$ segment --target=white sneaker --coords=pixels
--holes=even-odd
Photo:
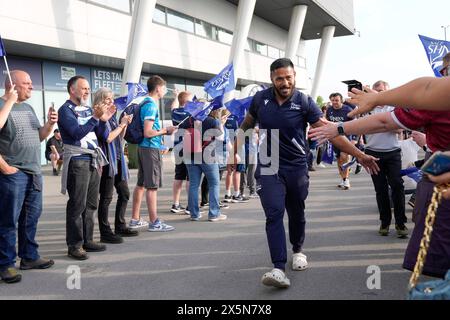
[[[351,186],[350,183],[349,179],[348,179],[344,181],[343,189],[345,190],[349,190]]]
[[[262,284],[279,288],[288,288],[290,285],[290,281],[282,270],[275,268],[273,270],[264,274],[261,280]]]
[[[327,166],[322,163],[321,162],[318,166],[318,167],[323,168],[327,168]]]
[[[137,220],[131,219],[129,223],[129,228],[132,229],[136,229],[146,227],[150,224],[148,222],[142,219]]]
[[[307,256],[301,253],[297,253],[292,255],[292,269],[295,271],[301,271],[305,270],[308,266],[307,260]]]
[[[344,180],[341,181],[341,182],[337,187],[341,189],[344,189]]]
[[[214,222],[226,220],[227,219],[227,215],[221,214],[220,213],[217,217],[213,217],[208,219],[210,222]]]

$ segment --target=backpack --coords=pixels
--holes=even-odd
[[[192,118],[193,117],[189,118],[190,127],[184,130],[183,141],[183,153],[201,153],[203,149],[202,136],[202,135],[199,129],[194,127],[194,124]]]
[[[144,137],[143,128],[140,115],[140,111],[143,104],[147,103],[147,98],[138,103],[134,102],[130,104],[125,108],[121,114],[119,120],[119,124],[126,112],[127,115],[133,114],[132,122],[128,125],[124,138],[128,143],[133,144],[139,144],[143,141]]]

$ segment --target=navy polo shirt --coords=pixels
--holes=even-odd
[[[332,122],[345,122],[353,120],[353,118],[349,117],[348,114],[349,113],[353,110],[349,105],[343,104],[342,108],[338,109],[334,109],[332,106],[327,109],[326,116],[327,119]],[[355,140],[358,138],[354,135],[350,135],[346,137],[350,140]]]
[[[326,116],[327,119],[332,122],[345,122],[353,120],[353,118],[348,117],[348,113],[350,113],[353,109],[349,106],[345,104],[343,104],[342,108],[338,109],[334,109],[332,106],[327,109]]]
[[[278,144],[279,148],[279,167],[282,169],[293,169],[305,166],[307,161],[308,147],[306,136],[306,131],[307,123],[313,124],[317,122],[323,115],[313,99],[296,90],[291,98],[285,102],[280,106],[276,100],[273,87],[265,90],[257,92],[253,100],[249,110],[250,115],[259,123],[260,130],[267,130],[267,135],[263,137],[263,132],[260,131],[260,139],[262,139],[262,143],[260,148],[267,148],[267,154],[270,158],[272,154],[271,148],[272,144]],[[279,129],[279,136],[276,141],[272,141],[271,132],[272,129]],[[263,159],[259,156],[257,161],[261,160],[260,165],[267,167],[271,164],[265,164]]]

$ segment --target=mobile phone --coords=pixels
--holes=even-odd
[[[450,155],[446,154],[442,152],[438,151],[433,154],[424,164],[421,169],[424,172],[430,174],[434,176],[437,176],[450,171]]]
[[[341,81],[344,83],[348,85],[348,92],[351,92],[352,89],[355,88],[362,91],[363,89],[362,83],[356,80],[349,80],[345,81]]]
[[[50,108],[48,108],[52,111],[50,112],[55,112],[55,106],[54,102],[51,102]]]

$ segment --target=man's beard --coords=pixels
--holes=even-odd
[[[83,99],[82,96],[79,100],[80,102],[80,106],[87,106],[89,101],[88,97],[87,99]]]
[[[293,93],[295,88],[295,84],[293,84],[292,87],[287,95],[285,95],[280,91],[285,88],[283,88],[279,89],[275,87],[276,92],[277,92],[280,97],[286,98],[290,97]]]

